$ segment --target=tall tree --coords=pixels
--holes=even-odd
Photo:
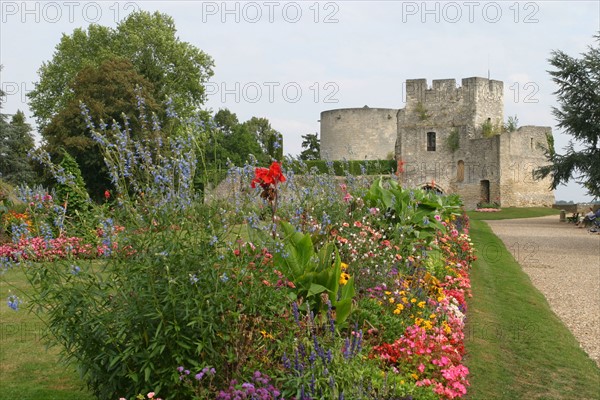
[[[205,101],[204,83],[212,76],[213,61],[210,56],[188,43],[180,41],[177,36],[173,19],[165,14],[141,11],[131,14],[114,29],[93,24],[88,27],[87,31],[79,28],[70,35],[63,35],[51,61],[43,63],[38,71],[39,79],[33,91],[28,94],[31,108],[40,129],[44,129],[50,122],[73,98],[73,94],[68,90],[75,76],[85,67],[97,67],[107,60],[118,57],[130,60],[138,73],[153,84],[153,97],[161,102],[171,97],[176,112],[185,117],[192,115]]]
[[[219,128],[224,135],[230,135],[235,127],[240,124],[237,115],[229,110],[225,108],[226,109],[221,109],[216,113],[214,117],[214,121],[215,125]]]
[[[8,115],[0,113],[0,179],[4,180],[13,184],[33,184],[36,179],[36,175],[34,171],[33,166],[27,156],[28,152],[33,149],[35,145],[31,127],[26,121],[24,113],[20,110],[12,116],[10,123],[7,122]],[[0,98],[4,95],[0,90]]]
[[[303,141],[301,145],[304,150],[300,154],[300,160],[316,160],[320,159],[320,142],[317,133],[313,134],[301,135]]]
[[[553,109],[553,113],[558,121],[558,126],[575,139],[569,142],[565,154],[558,154],[551,147],[547,152],[547,157],[552,164],[541,168],[536,171],[536,176],[541,177],[552,176],[552,189],[573,179],[583,184],[590,194],[596,198],[600,198],[600,61],[600,33],[594,37],[597,41],[596,46],[589,46],[588,51],[582,54],[580,58],[574,58],[559,50],[552,52],[552,57],[548,60],[555,70],[549,72],[559,89],[555,92],[560,107]],[[576,149],[575,142],[579,143],[581,150]]]
[[[134,137],[138,136],[142,130],[143,119],[140,119],[140,110],[146,115],[147,125],[151,125],[152,113],[159,113],[161,108],[153,97],[154,89],[152,83],[138,73],[131,62],[122,58],[109,58],[97,66],[87,66],[78,72],[68,87],[70,94],[69,99],[52,119],[42,132],[46,149],[54,158],[62,158],[65,151],[75,158],[90,194],[96,198],[100,198],[104,190],[111,187],[110,181],[100,148],[91,138],[91,133],[81,112],[80,104],[84,103],[95,126],[100,126],[101,121],[109,125],[116,123],[122,127],[128,124]],[[143,105],[139,102],[143,98]]]
[[[244,123],[249,131],[255,136],[259,144],[263,154],[269,158],[263,161],[270,162],[270,158],[275,159],[280,161],[283,156],[283,137],[279,132],[272,128],[268,119],[264,118],[253,117]]]

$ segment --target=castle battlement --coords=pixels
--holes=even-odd
[[[472,103],[474,107],[478,102],[495,101],[503,102],[503,82],[480,77],[470,77],[462,79],[461,86],[457,86],[455,79],[446,79],[432,80],[431,86],[429,86],[426,79],[408,79],[406,82],[406,104],[407,108],[415,107],[419,102],[423,105],[432,104],[437,104],[445,102],[453,102]]]

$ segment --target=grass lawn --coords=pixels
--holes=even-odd
[[[544,296],[537,290],[499,238],[494,235],[488,225],[481,221],[473,220],[471,224],[471,235],[476,249],[492,244],[503,250],[499,259],[489,260],[481,256],[475,263],[471,271],[471,281],[473,297],[469,302],[465,343],[467,354],[466,363],[470,370],[470,383],[469,398],[474,400],[511,399],[600,399],[600,370],[579,346],[578,342],[550,308]],[[520,215],[519,210],[509,211],[510,215]]]
[[[85,390],[85,385],[79,378],[78,374],[73,367],[66,366],[58,362],[58,349],[53,348],[48,350],[41,339],[43,332],[43,324],[38,318],[22,309],[16,312],[9,308],[6,303],[9,289],[15,294],[19,294],[4,281],[8,281],[21,289],[27,286],[26,278],[18,269],[6,272],[4,280],[0,280],[0,315],[0,400],[91,400],[95,398]]]
[[[491,220],[508,219],[523,218],[540,217],[550,215],[560,215],[560,210],[544,207],[536,207],[524,208],[510,207],[508,208],[503,208],[498,212],[484,212],[468,211],[467,214],[471,220]]]

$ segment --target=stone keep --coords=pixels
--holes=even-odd
[[[369,107],[332,110],[321,112],[321,157],[328,160],[355,160],[397,158],[399,165],[398,178],[405,187],[434,188],[440,192],[460,194],[467,208],[475,208],[478,203],[499,203],[502,207],[517,206],[551,206],[554,202],[554,194],[550,189],[550,179],[538,180],[533,179],[533,170],[547,163],[544,153],[552,133],[550,127],[524,126],[512,132],[505,131],[503,109],[503,82],[476,77],[462,79],[462,85],[458,88],[454,79],[434,80],[430,88],[425,79],[406,80],[406,106],[402,109],[374,108]]]

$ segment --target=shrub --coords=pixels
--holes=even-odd
[[[87,212],[90,206],[89,197],[86,190],[84,181],[79,167],[76,161],[72,156],[65,152],[62,160],[59,165],[59,170],[61,173],[58,177],[58,182],[56,188],[56,193],[60,201],[65,204],[65,208],[68,215],[74,215],[79,212]]]
[[[397,164],[395,160],[392,159],[388,160],[368,160],[360,161],[358,160],[344,161],[309,160],[305,161],[294,160],[284,165],[295,173],[300,174],[306,173],[314,169],[317,172],[323,174],[332,174],[337,176],[356,175],[384,175],[393,174],[396,170]]]
[[[460,145],[459,132],[457,128],[453,128],[447,138],[447,145],[449,150],[453,153],[457,150],[459,149]]]

